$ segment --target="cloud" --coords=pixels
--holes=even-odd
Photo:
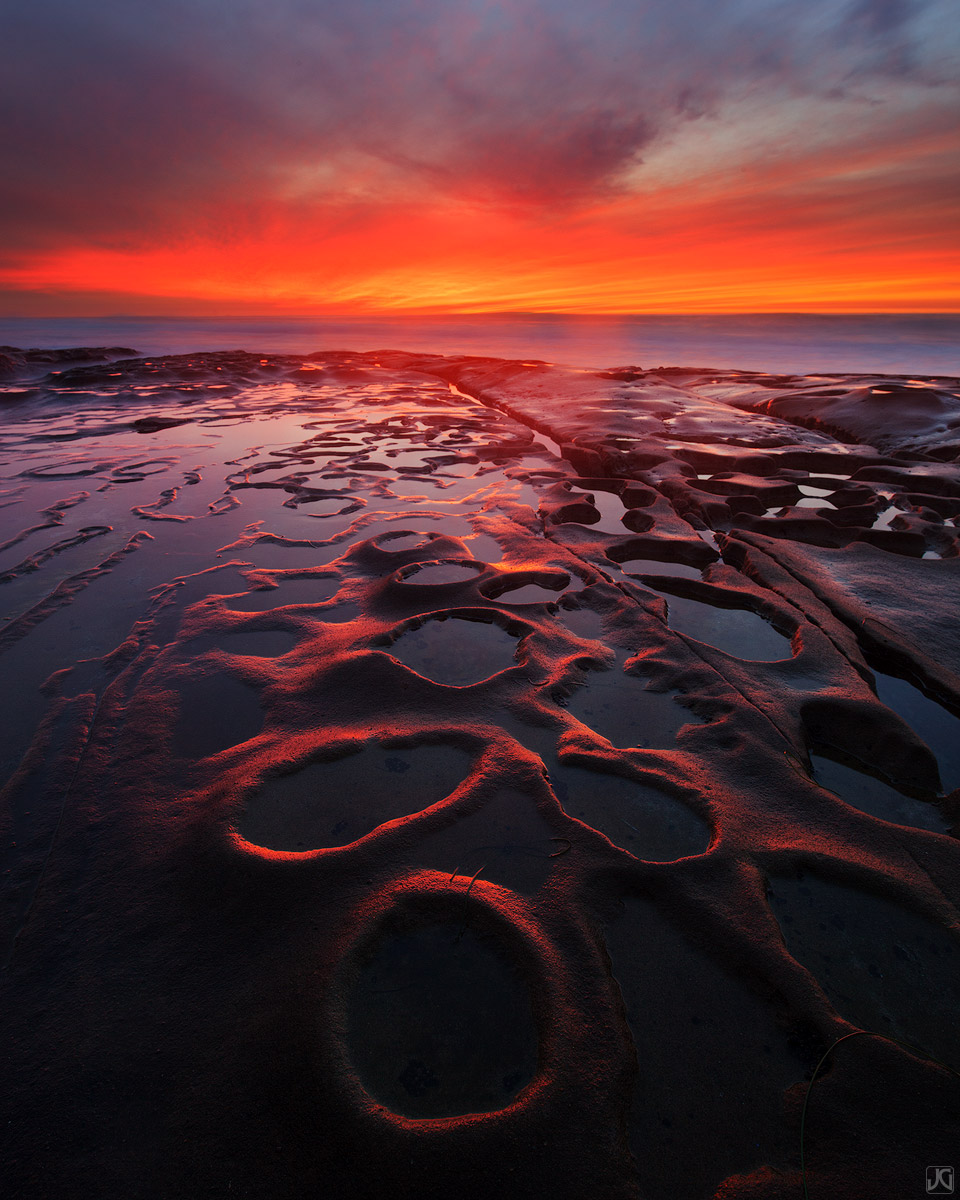
[[[0,197],[0,242],[13,260],[76,241],[121,249],[153,240],[201,237],[228,241],[313,206],[320,220],[344,221],[383,205],[441,203],[448,198],[529,211],[538,220],[603,201],[634,182],[646,152],[747,96],[774,109],[806,96],[864,94],[889,106],[900,88],[943,89],[955,21],[944,0],[689,0],[598,0],[590,7],[577,0],[299,0],[108,0],[89,6],[70,0],[35,0],[6,12],[0,60],[0,101],[9,118],[0,129],[0,154],[5,180]]]

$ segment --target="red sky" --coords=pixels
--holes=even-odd
[[[710,0],[603,0],[589,7],[559,0],[357,0],[353,5],[251,0],[109,0],[92,9],[66,0],[39,0],[10,14],[0,61],[0,92],[11,118],[0,131],[0,312],[13,315],[128,313],[273,313],[399,311],[713,312],[718,311],[955,311],[960,309],[960,109],[955,69],[958,23],[946,0]]]

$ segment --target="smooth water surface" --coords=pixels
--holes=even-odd
[[[450,354],[476,354],[579,365],[695,366],[783,372],[878,372],[960,375],[960,314],[906,314],[836,315],[803,314],[574,316],[554,314],[495,314],[486,316],[335,318],[329,317],[220,319],[153,317],[75,318],[0,318],[0,342],[22,347],[122,345],[155,355],[218,349],[301,353],[343,348],[361,351],[388,349]]]
[[[850,765],[840,763],[827,757],[811,754],[814,778],[822,786],[833,792],[855,808],[887,821],[945,834],[949,826],[940,810],[932,804],[903,795],[891,786]]]
[[[537,1067],[537,1037],[528,989],[490,932],[455,919],[387,932],[370,955],[351,994],[348,1042],[353,1062],[366,1089],[390,1110],[412,1117],[435,1118],[507,1108],[532,1079]]]
[[[238,819],[238,832],[249,842],[269,849],[301,852],[351,843],[385,822],[405,817],[434,805],[458,787],[470,768],[469,754],[449,745],[424,745],[400,750],[368,745],[356,753],[328,762],[313,762],[290,774],[270,777],[247,800]]]
[[[909,682],[901,678],[874,671],[878,696],[882,702],[897,713],[931,749],[937,759],[944,791],[949,792],[960,786],[960,719]]]
[[[667,596],[668,622],[671,628],[741,659],[748,661],[779,661],[792,657],[790,641],[757,614],[745,609],[719,607],[693,599],[672,595]]]
[[[390,653],[419,674],[438,683],[459,687],[472,685],[514,665],[518,639],[493,622],[471,621],[453,617],[445,619],[433,619],[403,633],[390,647]]]

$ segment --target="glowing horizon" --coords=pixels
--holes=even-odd
[[[310,14],[292,0],[262,10],[252,2],[236,7],[224,28],[216,0],[182,0],[158,12],[137,0],[110,0],[79,16],[65,0],[43,0],[13,15],[0,85],[16,118],[0,135],[9,172],[0,197],[0,312],[10,315],[337,313],[342,315],[543,312],[590,314],[960,312],[960,90],[951,67],[957,27],[944,0],[815,0],[801,12],[779,0],[736,0],[720,10],[699,0],[639,12],[624,0],[604,0],[589,17],[565,0],[461,0],[453,4],[362,1],[347,12],[321,2]]]

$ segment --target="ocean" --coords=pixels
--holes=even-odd
[[[780,314],[721,316],[575,316],[551,314],[497,314],[473,316],[344,318],[340,316],[217,318],[169,317],[0,318],[0,343],[21,347],[61,347],[85,345],[124,345],[149,355],[240,349],[254,352],[301,353],[337,349],[363,351],[384,349],[544,360],[560,364],[599,367],[637,365],[648,369],[660,366],[693,366],[795,373],[854,372],[960,376],[960,314],[891,314],[857,315]]]

